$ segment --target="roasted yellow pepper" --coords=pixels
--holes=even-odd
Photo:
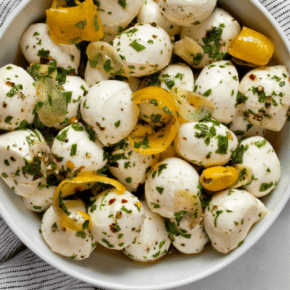
[[[129,140],[134,150],[142,154],[155,154],[160,153],[166,150],[170,145],[174,139],[178,131],[179,123],[179,115],[178,108],[176,104],[174,99],[169,92],[159,87],[147,87],[136,92],[132,94],[134,103],[138,105],[146,103],[152,104],[162,110],[166,113],[171,116],[169,122],[161,129],[155,133],[144,137],[139,137],[129,136]]]
[[[97,41],[103,38],[104,34],[103,27],[100,20],[97,9],[97,6],[94,5],[93,0],[87,0],[83,3],[77,2],[78,6],[74,7],[62,8],[58,1],[54,2],[52,8],[46,11],[47,19],[47,23],[52,40],[56,43],[65,44],[77,44],[82,41]]]
[[[234,184],[238,181],[240,174],[238,170],[237,170],[233,167],[229,166],[225,167],[221,166],[216,166],[205,169],[200,177],[201,186],[210,191],[215,191],[213,192],[219,191],[225,189]]]
[[[137,124],[131,134],[131,138],[140,137],[144,137],[150,135],[151,135],[156,132],[153,129],[149,124],[145,124],[137,123]]]
[[[274,44],[269,38],[262,34],[246,27],[243,28],[239,35],[234,39],[229,48],[228,51],[232,56],[247,62],[258,65],[266,65],[270,60],[274,52]]]
[[[82,231],[82,225],[77,223],[69,217],[70,214],[67,209],[63,201],[63,197],[64,198],[75,193],[79,191],[83,191],[91,188],[95,186],[95,184],[100,183],[109,184],[113,186],[117,189],[118,193],[121,194],[126,190],[124,186],[119,183],[118,181],[105,177],[93,174],[94,173],[79,173],[76,177],[67,179],[61,182],[56,189],[53,199],[53,207],[56,214],[62,225],[76,231]],[[85,220],[91,220],[87,216],[87,214],[81,211],[78,212],[83,216]],[[91,224],[89,221],[89,227]]]

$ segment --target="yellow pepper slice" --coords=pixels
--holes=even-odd
[[[243,27],[240,33],[233,41],[229,47],[228,51],[232,56],[247,62],[252,63],[258,65],[266,65],[270,60],[274,52],[274,44],[269,38],[262,34],[254,30],[250,29],[246,27]]]
[[[199,121],[205,118],[209,117],[213,114],[214,104],[208,100],[204,97],[193,92],[175,87],[173,87],[170,92],[175,99],[179,108],[180,115],[184,121],[191,122],[195,121]]]
[[[216,166],[205,169],[200,177],[200,182],[203,187],[208,190],[216,192],[227,188],[232,185],[236,183],[239,179],[240,174],[238,170],[233,167],[229,166],[225,167],[221,166]]]
[[[128,138],[134,150],[142,154],[155,154],[160,153],[166,150],[170,145],[174,139],[178,131],[179,123],[179,115],[178,108],[174,99],[169,92],[159,87],[147,87],[136,92],[132,94],[134,103],[138,105],[146,103],[146,104],[150,103],[162,110],[169,115],[171,115],[169,122],[161,129],[155,133],[148,136],[142,137],[135,137],[129,136]]]
[[[53,206],[54,210],[60,221],[62,225],[76,231],[83,231],[82,225],[77,223],[69,217],[70,214],[67,209],[62,199],[77,192],[87,190],[93,188],[96,184],[100,183],[109,184],[115,187],[119,194],[123,194],[126,189],[124,186],[117,181],[109,178],[93,174],[94,173],[79,173],[76,177],[67,179],[61,182],[57,187],[53,197]],[[80,211],[80,213],[86,220],[88,219],[86,213]]]
[[[102,39],[104,35],[103,27],[100,20],[97,9],[97,6],[94,5],[93,0],[87,0],[83,3],[79,3],[77,7],[62,8],[60,3],[54,1],[53,7],[57,7],[46,10],[47,19],[47,23],[52,40],[56,43],[67,44],[77,44],[82,41],[96,41]]]
[[[137,123],[137,124],[133,130],[130,136],[132,137],[130,138],[140,137],[144,137],[150,135],[151,135],[156,132],[152,128],[149,124],[145,124]]]

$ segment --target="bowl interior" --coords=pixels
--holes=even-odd
[[[188,255],[170,254],[159,262],[144,264],[134,262],[124,256],[119,252],[109,251],[99,246],[97,250],[93,252],[89,259],[82,261],[74,261],[60,256],[51,252],[39,232],[41,219],[38,215],[27,210],[23,205],[21,198],[13,193],[1,179],[0,188],[0,211],[11,228],[26,245],[39,256],[55,267],[74,277],[95,285],[108,288],[121,289],[167,289],[183,285],[200,279],[224,267],[237,258],[253,245],[272,224],[285,205],[290,195],[288,176],[290,175],[290,157],[288,151],[290,147],[289,128],[289,122],[283,129],[282,134],[283,138],[279,152],[279,157],[282,169],[282,178],[277,189],[262,200],[273,213],[258,224],[251,230],[242,247],[226,255],[216,253],[209,247],[199,255]],[[0,67],[9,63],[15,63],[19,52],[19,41],[22,34],[29,25],[44,17],[44,12],[52,3],[48,0],[42,0],[34,1],[23,1],[5,24],[0,33],[0,45],[1,49],[0,62]],[[276,56],[279,62],[285,64],[290,71],[289,54],[286,38],[282,36],[282,32],[265,11],[258,1],[221,0],[221,5],[238,19],[242,19],[242,23],[265,34],[275,42]]]

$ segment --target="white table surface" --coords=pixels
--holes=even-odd
[[[183,287],[174,288],[174,290],[290,290],[290,202],[289,200],[284,209],[278,218],[274,223],[266,234],[247,252],[237,260],[229,265],[225,268],[209,277]]]

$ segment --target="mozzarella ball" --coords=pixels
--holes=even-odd
[[[162,28],[153,26],[149,24],[138,24],[119,35],[113,40],[113,46],[130,70],[129,75],[138,77],[141,76],[148,75],[160,70],[170,63],[172,52],[172,46],[170,36]]]
[[[265,216],[268,210],[263,203],[245,190],[229,189],[215,194],[211,199],[209,206],[205,210],[204,224],[205,228],[213,247],[218,251],[225,254],[234,249],[241,246],[251,227]]]
[[[156,260],[162,257],[167,253],[171,243],[170,239],[166,230],[164,218],[157,214],[150,211],[145,201],[141,202],[145,212],[145,218],[140,232],[131,244],[123,249],[123,253],[127,256],[134,260],[141,262],[147,262]]]
[[[16,131],[9,132],[0,136],[0,168],[1,176],[6,184],[18,195],[28,198],[36,189],[40,181],[42,181],[44,162],[49,153],[49,149],[45,142],[43,144],[43,138],[40,133],[29,130],[18,130]]]
[[[161,85],[162,88],[167,90],[170,91],[173,87],[177,87],[181,89],[191,91],[192,93],[194,86],[194,78],[193,73],[190,67],[184,64],[172,64],[162,70],[159,78]]]
[[[222,9],[216,8],[210,16],[206,20],[199,24],[192,27],[186,27],[181,29],[181,38],[188,37],[193,39],[204,48],[205,54],[203,58],[200,63],[195,66],[197,68],[202,68],[206,65],[212,62],[223,59],[228,52],[228,48],[236,36],[240,33],[241,29],[239,24],[229,13]]]
[[[88,229],[78,232],[69,228],[62,226],[54,210],[52,205],[45,213],[42,220],[41,227],[41,231],[44,239],[52,251],[69,258],[77,260],[81,260],[89,257],[89,256],[96,246],[95,240],[92,234]],[[86,208],[84,203],[79,200],[71,200],[67,201],[64,201],[64,203],[70,213],[69,217],[76,220],[78,223],[83,224],[85,221],[81,215],[77,212],[78,210],[86,212]]]
[[[77,117],[77,113],[81,98],[86,94],[89,88],[88,84],[80,77],[76,76],[67,76],[66,78],[66,82],[62,85],[65,91],[64,94],[66,98],[67,108],[65,119],[63,122],[54,124],[54,127],[60,130],[69,124],[70,124],[70,119],[74,117]]]
[[[217,0],[188,0],[184,1],[180,0],[160,0],[159,5],[162,11],[163,15],[173,23],[177,25],[184,26],[192,26],[197,24],[203,21],[210,16],[216,5]]]
[[[122,149],[119,145],[112,154],[111,158],[109,159],[110,163],[108,168],[112,175],[116,177],[118,181],[124,185],[129,192],[136,191],[137,187],[145,182],[146,173],[150,168],[151,164],[156,163],[156,156],[149,154],[142,154],[135,151],[134,150],[128,140],[123,144]]]
[[[256,197],[261,197],[269,194],[272,190],[276,188],[280,179],[281,175],[281,169],[280,162],[271,144],[267,140],[262,137],[257,136],[255,137],[247,138],[240,143],[238,150],[243,152],[241,164],[251,169],[253,174],[252,179],[250,184],[245,186],[245,189]]]
[[[289,74],[285,66],[279,64],[278,66],[262,67],[252,70],[245,75],[242,80],[239,88],[242,95],[238,101],[240,109],[250,122],[257,126],[274,131],[280,131],[285,124],[287,119],[288,110],[290,105],[290,87]]]
[[[180,30],[180,26],[176,25],[172,23],[162,14],[161,9],[156,1],[152,0],[143,0],[143,4],[138,14],[137,18],[137,22],[140,23],[156,23],[156,25],[161,27],[162,28],[171,36],[178,34]]]
[[[173,218],[174,214],[189,207],[194,198],[191,196],[183,196],[179,194],[178,190],[187,190],[192,193],[197,194],[199,191],[199,176],[195,169],[184,160],[177,158],[168,158],[154,165],[152,169],[148,172],[146,181],[145,182],[145,192],[146,200],[150,210],[168,218]]]
[[[209,121],[184,123],[180,126],[174,142],[177,153],[183,158],[190,162],[199,166],[208,167],[216,165],[223,165],[229,162],[233,151],[237,148],[238,144],[237,137],[225,126],[214,120]]]
[[[242,115],[240,111],[239,111],[231,122],[227,125],[232,132],[236,135],[239,140],[249,137],[256,136],[261,136],[263,137],[265,133],[264,129],[254,125]]]
[[[91,67],[89,61],[88,61],[86,66],[84,78],[86,82],[89,86],[91,86],[101,81],[107,80],[112,76],[108,73],[106,73],[98,69]]]
[[[53,196],[56,189],[56,186],[52,186],[48,185],[46,179],[43,179],[41,183],[39,183],[37,187],[33,193],[28,197],[23,199],[24,204],[26,208],[32,211],[36,212],[40,212],[40,213],[48,209],[53,203]]]
[[[92,231],[93,235],[100,244],[110,249],[120,250],[131,244],[140,231],[145,217],[144,209],[137,197],[136,197],[126,190],[121,196],[116,190],[112,189],[113,190],[107,190],[97,196],[95,200],[91,204],[88,209],[88,213],[91,217],[92,223]]]
[[[118,33],[128,26],[137,15],[142,5],[143,0],[128,0],[124,1],[116,0],[99,0],[98,12],[104,29],[104,33],[116,34]]]
[[[236,98],[238,93],[239,87],[239,78],[238,73],[234,65],[229,61],[218,61],[204,68],[196,81],[195,90],[199,94],[204,96],[214,104],[214,111],[212,117],[218,121],[223,123],[227,123],[231,122],[236,114],[237,110],[236,105]]]
[[[92,138],[86,131],[83,125],[76,123],[65,128],[59,132],[54,141],[52,145],[51,152],[54,158],[58,170],[62,170],[67,171],[72,174],[76,171],[89,172],[93,172],[97,173],[97,171],[105,166],[106,162],[103,157],[104,152],[101,143],[97,140],[92,140]]]
[[[41,57],[50,57],[56,61],[58,67],[63,67],[66,69],[74,69],[77,73],[80,62],[80,52],[75,45],[57,44],[52,40],[49,34],[48,27],[45,23],[38,23],[30,26],[24,33],[20,41],[20,47],[22,52],[26,59],[29,63],[40,62]]]
[[[203,217],[201,217],[198,224],[191,224],[191,220],[189,215],[184,215],[179,222],[176,218],[166,220],[167,228],[169,232],[171,239],[173,245],[176,249],[185,254],[196,254],[201,252],[209,241],[208,237],[204,229],[203,225],[204,221]]]
[[[12,64],[10,64],[0,68],[0,100],[1,104],[0,115],[0,129],[9,130],[15,130],[24,120],[30,124],[33,122],[34,116],[33,110],[37,99],[36,94],[36,90],[33,84],[34,82],[33,78],[23,69]]]
[[[94,85],[90,88],[88,93],[81,101],[81,114],[85,122],[89,124],[96,133],[100,141],[105,145],[114,144],[129,136],[137,123],[139,114],[139,109],[137,105],[135,105],[132,99],[132,91],[127,83],[119,81],[111,81],[102,81],[98,84]]]

